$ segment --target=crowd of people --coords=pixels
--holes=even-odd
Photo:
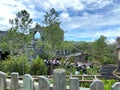
[[[52,67],[56,66],[60,66],[59,65],[63,64],[67,66],[69,68],[73,67],[77,69],[76,70],[77,72],[81,71],[84,73],[82,74],[87,74],[87,69],[89,68],[93,68],[94,64],[95,63],[91,63],[87,61],[76,62],[72,63],[69,61],[69,58],[66,58],[64,61],[64,63],[61,63],[61,60],[54,58],[55,59],[48,60],[44,60],[44,61],[47,67],[48,66],[54,66]]]
[[[55,66],[59,66],[60,65],[60,61],[56,59],[52,59],[54,60],[44,60],[44,61],[46,65],[47,66],[51,66],[51,65]]]
[[[74,67],[75,67],[77,71],[81,71],[82,69],[83,74],[85,74],[86,76],[87,72],[88,67],[89,68],[93,68],[94,64],[95,63],[90,63],[86,61],[82,61],[84,62],[80,62],[74,63]]]

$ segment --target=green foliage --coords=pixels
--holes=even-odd
[[[87,83],[89,82],[85,83],[80,83],[80,87],[90,88],[90,84],[92,83]]]
[[[92,55],[90,59],[90,61],[92,57],[92,60],[96,60],[97,62],[101,62],[103,64],[112,64],[116,63],[115,47],[115,45],[113,44],[107,44],[106,41],[106,37],[104,36],[100,36],[100,38],[98,40],[94,41],[92,46],[91,53]]]
[[[105,42],[106,38],[107,37],[101,36],[100,38],[93,43],[93,47],[92,48],[93,50],[92,55],[93,53],[95,60],[96,58],[99,62],[103,62],[103,59],[101,59],[105,56],[103,55],[106,55],[107,51],[107,43]]]
[[[33,75],[46,75],[47,73],[47,68],[44,62],[41,58],[37,57],[34,61],[33,59],[33,63],[32,61],[31,63],[26,60],[28,60],[27,57],[23,56],[19,57],[14,57],[14,61],[13,59],[9,59],[2,61],[0,61],[0,71],[6,72],[6,73],[10,74],[12,72],[17,72],[21,75],[24,73],[29,73]]]
[[[5,90],[9,90],[11,89],[7,89]]]
[[[30,18],[30,14],[25,10],[21,10],[20,12],[16,13],[16,18],[12,19],[9,20],[9,21],[12,26],[12,28],[19,32],[24,33],[22,34],[28,33],[29,29],[30,28],[32,23],[32,19]]]
[[[9,49],[7,46],[8,46],[7,41],[8,40],[4,37],[0,38],[0,40],[1,44],[0,42],[0,48],[3,52]]]
[[[44,28],[43,29],[44,35],[43,39],[44,37],[44,42],[48,42],[49,44],[50,46],[51,44],[52,49],[55,49],[60,46],[64,39],[64,31],[60,28],[60,24],[54,23],[56,24],[53,24]]]
[[[47,73],[47,68],[44,62],[41,58],[37,57],[35,58],[37,59],[33,60],[33,62],[31,64],[31,69],[30,73],[33,75],[46,75]]]
[[[51,9],[47,12],[45,13],[43,23],[47,25],[48,26],[42,27],[37,23],[35,27],[30,30],[30,35],[31,33],[33,37],[35,33],[35,32],[39,32],[41,37],[42,38],[35,40],[37,41],[35,46],[37,47],[35,48],[42,48],[45,53],[43,54],[47,53],[50,58],[55,56],[56,52],[60,47],[61,44],[64,40],[64,32],[60,27],[59,15],[57,11],[53,8]],[[44,56],[46,56],[45,54]]]
[[[9,74],[12,72],[18,72],[21,76],[23,73],[23,66],[24,68],[24,73],[29,73],[30,68],[29,67],[29,63],[28,65],[27,58],[25,57],[15,57],[14,60],[10,58],[4,61],[1,61],[0,64],[1,62],[0,66],[0,70],[5,72]]]
[[[99,65],[94,65],[93,68],[88,68],[87,71],[88,75],[99,75],[99,72],[98,72],[100,68]]]
[[[44,16],[44,21],[43,21],[47,26],[43,28],[43,35],[42,35],[44,39],[44,43],[45,42],[49,43],[49,47],[52,47],[48,49],[51,49],[52,53],[56,53],[56,51],[58,48],[58,46],[59,48],[61,44],[64,40],[64,32],[60,27],[59,15],[57,11],[53,8],[51,9],[49,10],[51,11],[46,12],[46,14]]]
[[[52,9],[51,8],[49,12],[46,12],[45,16],[44,14],[44,19],[43,23],[45,23],[47,25],[55,24],[56,23],[60,23],[59,20],[59,15],[57,11],[53,8]]]
[[[112,90],[111,87],[116,81],[117,80],[111,79],[109,80],[102,80],[104,85],[104,90]],[[81,82],[80,87],[84,87],[89,88],[91,83],[82,83]]]
[[[109,80],[102,80],[104,85],[104,90],[112,90],[111,87],[116,81],[117,80],[111,79]]]
[[[16,49],[16,48],[21,50],[17,50],[18,51],[22,50],[20,51],[23,53],[25,53],[25,48],[28,44],[29,46],[31,42],[31,36],[29,34],[29,30],[31,26],[32,22],[32,18],[31,20],[30,15],[26,10],[21,10],[20,12],[16,13],[16,17],[14,19],[10,19],[9,21],[12,26],[9,31],[6,37],[9,38],[7,40],[9,41],[8,45],[8,47],[10,42],[11,47],[15,48],[13,47],[16,46],[15,51]]]
[[[113,58],[115,59],[111,59],[110,56],[108,57],[103,57],[103,62],[101,63],[106,64],[113,64],[117,63],[116,60],[118,59]],[[113,57],[114,57],[114,56],[113,55]]]
[[[4,71],[4,65],[5,65],[4,61],[0,61],[0,71]]]

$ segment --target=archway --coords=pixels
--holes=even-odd
[[[36,31],[34,34],[34,39],[40,39],[41,37],[41,36],[40,32]]]

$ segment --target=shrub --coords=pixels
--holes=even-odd
[[[29,66],[27,60],[27,58],[23,56],[22,57],[18,56],[20,57],[16,57],[13,59],[10,58],[4,61],[1,61],[0,68],[0,70],[9,74],[12,72],[17,72],[21,75],[24,73],[28,73],[29,71]]]
[[[44,62],[41,58],[37,57],[36,56],[36,60],[35,58],[31,64],[31,69],[30,73],[33,75],[46,75],[47,73],[47,68]]]
[[[96,65],[92,66],[94,67],[92,68],[87,69],[87,73],[90,75],[98,75],[99,73],[99,69],[100,69],[99,65],[94,64]]]
[[[104,85],[104,90],[111,90],[111,86],[117,81],[113,79],[109,79],[111,80],[102,80]]]

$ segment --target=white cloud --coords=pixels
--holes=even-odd
[[[92,28],[101,27],[106,25],[110,26],[108,25],[119,25],[120,23],[120,16],[119,18],[120,13],[119,15],[117,11],[116,14],[114,11],[114,15],[112,14],[113,12],[110,13],[106,15],[92,14],[92,15],[85,12],[83,15],[84,16],[78,17],[80,16],[68,17],[66,18],[70,18],[65,20],[65,23],[64,22],[63,20],[63,22],[64,28],[70,30],[71,30],[71,27],[69,25],[77,26],[76,25],[78,26],[78,24],[80,29],[83,28],[81,29],[86,28]],[[67,23],[69,24],[65,24],[66,23]]]
[[[64,12],[60,15],[60,18],[64,20],[65,19],[69,19],[70,17],[68,13]]]
[[[112,38],[110,38],[106,40],[107,45],[108,44],[112,44],[116,43],[116,39]]]
[[[89,9],[99,9],[104,7],[110,4],[113,4],[113,0],[81,0],[82,2],[86,4],[86,8]]]
[[[18,11],[24,10],[24,9],[28,11],[28,13],[30,13],[31,18],[35,19],[36,18],[42,18],[44,13],[40,11],[39,13],[35,8],[35,2],[32,1],[32,2],[29,0],[21,1],[23,0],[17,1],[19,0],[4,0],[0,1],[0,12],[1,10],[0,19],[0,27],[1,25],[0,30],[6,30],[10,27],[9,20],[10,19],[12,19],[16,17],[17,16],[15,16]],[[34,21],[33,23],[35,23]]]
[[[0,18],[3,20],[0,20],[0,25],[4,26],[2,27],[0,27],[1,30],[7,27],[4,27],[6,25],[7,26],[9,23],[9,19],[15,16],[14,15],[13,13],[14,13],[13,7],[15,6],[10,6],[10,4],[8,4],[8,1],[6,2],[3,0],[1,1],[0,2],[0,9],[1,13],[0,14]],[[10,3],[12,3],[16,5],[16,3],[12,0],[11,1]],[[9,27],[9,26],[8,25],[8,27]]]
[[[94,29],[98,27],[106,26],[115,25],[119,25],[120,23],[120,16],[119,18],[120,12],[118,12],[120,9],[116,9],[118,10],[114,10],[106,14],[101,14],[103,15],[97,14],[89,14],[85,12],[84,14],[83,12],[83,16],[75,16],[71,17],[67,14],[62,14],[63,21],[61,22],[63,22],[62,25],[63,29],[71,30],[76,28],[79,29],[77,28],[82,29],[87,29],[92,28]]]
[[[113,29],[103,30],[102,31],[98,30],[94,31],[90,30],[89,31],[81,32],[81,30],[77,31],[79,32],[73,32],[75,31],[65,33],[65,38],[69,37],[70,40],[73,40],[73,37],[78,39],[81,40],[83,38],[91,38],[91,41],[95,41],[96,40],[102,35],[105,35],[103,36],[107,37],[107,42],[110,43],[114,43],[115,41],[115,37],[116,39],[119,35],[120,37],[120,28],[115,29],[117,28]]]
[[[68,31],[65,35],[74,39],[74,37],[79,38],[87,38],[85,37],[93,38],[93,39],[98,37],[103,34],[108,37],[112,37],[119,36],[120,34],[120,28],[111,29],[107,29],[104,31],[97,30],[97,28],[105,26],[109,26],[112,25],[112,26],[116,25],[120,25],[120,5],[114,5],[113,0],[61,0],[33,0],[35,1],[29,0],[1,0],[0,3],[0,12],[1,10],[0,19],[0,30],[4,30],[8,28],[6,27],[9,27],[9,22],[8,24],[9,19],[10,19],[14,18],[16,13],[19,11],[24,9],[28,11],[33,19],[39,19],[40,21],[37,21],[40,23],[45,13],[47,11],[51,8],[55,8],[58,11],[62,12],[60,15],[60,20],[62,21],[61,26],[63,30]],[[84,9],[95,10],[100,9],[108,5],[112,5],[115,6],[110,10],[102,14],[97,13],[91,14],[83,10],[86,10]],[[71,16],[67,10],[72,8],[73,11],[74,10],[73,16]],[[79,31],[79,32],[80,33],[70,33],[74,31],[72,30]],[[82,11],[84,12],[81,12],[81,16],[78,16],[78,12],[79,14],[81,10]],[[35,25],[36,21],[34,21],[33,23],[33,27]],[[86,30],[82,32],[80,32],[81,30]],[[93,28],[93,32],[92,30]]]
[[[54,8],[58,10],[62,10],[66,11],[67,8],[72,8],[76,10],[83,10],[84,9],[84,5],[79,1],[81,0],[61,0],[63,1],[59,0],[53,0],[55,1],[51,0],[45,0],[42,6],[43,6],[45,10],[51,9],[49,8]],[[51,7],[51,6],[52,6],[53,7]]]
[[[120,36],[120,26],[119,28],[111,29],[106,30],[98,32],[96,32],[97,37],[98,36],[103,35],[107,37],[113,37],[117,36],[115,37]]]
[[[63,29],[63,30],[67,30],[67,31],[77,28],[81,27],[80,26],[79,21],[78,23],[74,21],[76,21],[76,20],[73,20],[72,16],[71,18],[67,12],[63,12],[60,16],[60,20],[62,21],[61,26]],[[76,18],[74,16],[74,18],[74,19]]]
[[[44,3],[42,4],[44,4],[46,8],[50,8],[50,4],[48,2],[44,1]]]
[[[30,0],[21,1],[11,0],[10,1],[9,3],[7,0],[2,0],[4,1],[0,1],[3,3],[0,3],[0,10],[1,12],[0,17],[4,18],[3,22],[1,23],[8,24],[8,20],[15,17],[15,13],[23,9],[26,9],[30,14],[32,19],[33,18],[43,18],[44,13],[43,11],[39,11],[35,9],[35,6],[41,7],[42,8],[43,6],[43,9],[47,10],[51,8],[51,6],[58,10],[64,10],[65,12],[60,15],[61,19],[63,23],[62,25],[63,25],[62,27],[69,30],[76,28],[81,28],[85,27],[85,28],[98,26],[102,25],[111,24],[119,23],[120,21],[119,22],[119,17],[117,18],[109,18],[104,16],[96,15],[92,15],[86,13],[86,12],[82,15],[84,16],[78,17],[80,16],[70,17],[69,15],[66,11],[67,8],[72,8],[76,10],[83,10],[85,7],[83,3],[82,5],[83,0],[65,0],[61,2],[61,0],[55,0],[53,3],[53,0],[34,0],[34,2]],[[87,2],[85,3],[89,4],[93,3],[103,5],[107,5],[107,3],[109,3],[113,0],[97,0],[99,1],[93,0],[87,0],[83,2]],[[113,21],[115,22],[110,22]],[[68,24],[65,24],[66,23]]]

